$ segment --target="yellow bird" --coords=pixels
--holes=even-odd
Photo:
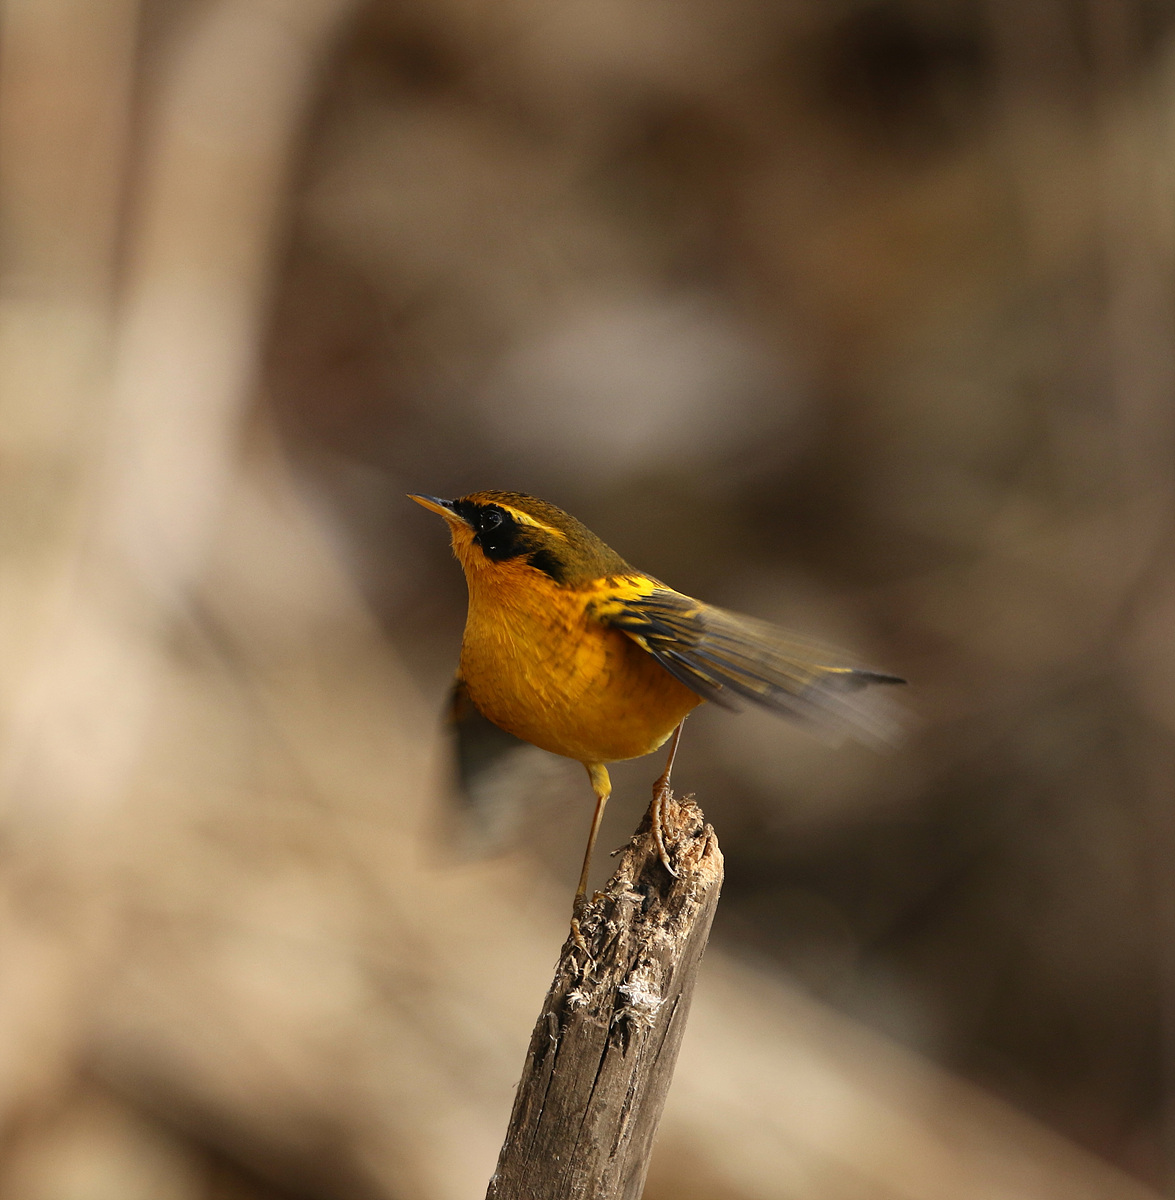
[[[411,498],[448,521],[453,550],[467,578],[469,605],[453,702],[455,720],[478,714],[518,739],[585,764],[597,800],[574,905],[577,916],[584,902],[592,853],[611,786],[606,763],[648,755],[673,737],[666,768],[654,787],[652,826],[662,864],[673,874],[659,818],[684,718],[705,699],[732,709],[747,700],[793,718],[840,726],[865,737],[884,738],[889,724],[883,712],[860,702],[859,693],[869,685],[904,683],[899,677],[839,663],[824,649],[770,625],[693,600],[633,567],[577,520],[548,502],[516,492],[479,491],[451,501],[414,493]]]

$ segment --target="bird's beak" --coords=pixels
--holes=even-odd
[[[410,498],[427,509],[443,517],[449,522],[458,523],[465,523],[463,518],[457,514],[454,508],[454,502],[420,494],[408,494]]]

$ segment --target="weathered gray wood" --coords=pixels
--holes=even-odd
[[[611,880],[589,905],[580,921],[586,952],[569,936],[533,1034],[507,1135],[486,1200],[638,1200],[688,1014],[694,984],[718,900],[723,874],[723,861],[714,833],[693,801],[671,798],[665,804],[664,829],[676,880],[661,866],[647,817],[626,849]]]

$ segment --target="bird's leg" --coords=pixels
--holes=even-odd
[[[581,874],[574,901],[571,927],[573,936],[577,946],[586,951],[587,948],[580,931],[578,919],[586,903],[587,884],[594,847],[602,820],[604,810],[611,792],[611,781],[605,765],[597,763],[586,763],[586,767],[596,799],[596,805],[585,853]]]
[[[671,795],[670,781],[671,773],[685,721],[684,717],[676,728],[672,737],[666,767],[663,773],[653,785],[653,797],[650,810],[650,822],[660,861],[670,875],[676,877],[677,873],[670,863],[664,839],[663,816],[664,801]]]

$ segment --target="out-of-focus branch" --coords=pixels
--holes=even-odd
[[[150,716],[165,640],[201,570],[233,459],[258,355],[258,340],[290,155],[323,54],[352,0],[223,0],[195,7],[169,46],[147,105],[139,193],[132,197],[121,133],[129,122],[134,5],[59,1],[3,8],[4,78],[0,98],[5,170],[0,189],[6,217],[0,351],[7,439],[20,439],[23,494],[7,507],[49,534],[23,562],[0,567],[17,610],[4,633],[25,643],[5,645],[1,808],[24,871],[8,873],[4,912],[12,977],[33,981],[0,995],[0,1056],[12,1072],[3,1102],[19,1104],[24,1079],[53,1076],[48,1059],[63,1053],[77,986],[101,961],[109,917],[95,883],[115,835],[109,823],[129,788]],[[48,931],[22,913],[21,892],[93,894],[89,903],[64,903],[70,919]],[[122,304],[115,300],[116,213],[120,200],[135,220],[123,237],[127,258]],[[63,505],[56,493],[64,463],[73,492]],[[35,138],[47,132],[52,154]]]
[[[305,104],[332,31],[351,0],[318,0],[282,5],[250,0],[219,0],[179,33],[148,127],[142,190],[130,249],[126,298],[115,329],[109,422],[95,439],[93,496],[70,587],[44,638],[18,711],[9,781],[22,803],[69,812],[107,807],[124,789],[143,731],[158,640],[198,576],[234,457],[241,416],[254,377],[275,232],[282,210],[289,159]]]

